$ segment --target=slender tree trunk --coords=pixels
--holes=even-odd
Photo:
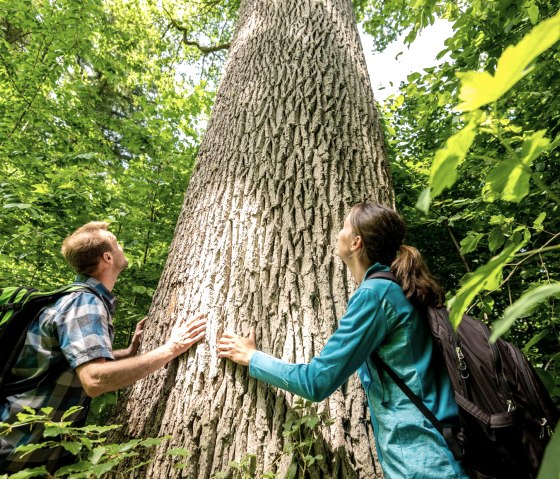
[[[226,328],[247,336],[252,325],[256,326],[257,344],[263,351],[293,362],[304,362],[318,354],[345,311],[348,297],[355,287],[334,252],[337,235],[350,205],[361,200],[371,200],[393,205],[393,195],[380,127],[350,0],[242,0],[239,21],[212,114],[178,223],[166,266],[155,295],[143,347],[150,350],[163,342],[176,318],[206,311],[209,319],[206,341],[166,368],[132,387],[121,405],[118,421],[125,424],[125,434],[140,436],[172,435],[171,441],[159,449],[146,475],[151,478],[185,477],[208,478],[249,454],[256,454],[254,477],[271,470],[284,478],[292,458],[282,454],[285,439],[282,435],[284,421],[294,416],[292,395],[249,378],[247,368],[216,358],[216,342]],[[311,454],[324,456],[300,476],[332,478],[376,477],[382,475],[374,457],[372,434],[364,393],[355,374],[343,388],[319,405],[335,422],[321,430]],[[182,447],[194,454],[183,471],[172,468],[174,460],[164,454],[168,447]]]

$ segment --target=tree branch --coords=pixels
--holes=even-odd
[[[191,32],[188,28],[180,24],[170,13],[170,12],[163,8],[173,27],[183,33],[182,42],[187,45],[196,47],[200,51],[204,54],[209,54],[221,50],[227,50],[230,46],[229,42],[216,45],[206,46],[201,44],[194,40],[189,40],[188,35]]]
[[[182,38],[183,43],[190,46],[194,46],[199,49],[202,53],[206,54],[215,52],[221,50],[226,50],[230,48],[230,43],[224,43],[216,45],[208,46],[201,45],[197,42],[192,40],[188,40],[186,32],[184,32],[183,35],[183,40]]]

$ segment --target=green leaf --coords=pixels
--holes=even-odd
[[[35,468],[27,469],[15,473],[9,476],[10,479],[26,479],[36,477],[43,477],[48,476],[48,472],[45,466],[41,466]]]
[[[540,214],[534,222],[532,227],[538,231],[542,231],[543,229],[543,223],[546,217],[546,212],[541,212]]]
[[[183,448],[172,448],[168,450],[167,449],[166,454],[172,456],[177,456],[185,458],[190,458],[193,454],[187,450]]]
[[[25,209],[32,208],[32,206],[31,204],[23,203],[9,203],[11,204],[7,204],[3,205],[4,208],[9,209],[16,208],[21,209]]]
[[[503,232],[501,227],[494,227],[490,232],[488,236],[488,244],[490,252],[494,252],[504,244],[505,240],[505,236]]]
[[[486,182],[492,190],[500,195],[502,199],[506,201],[519,202],[529,193],[529,184],[532,172],[531,167],[533,161],[539,154],[550,146],[550,141],[544,137],[546,130],[540,130],[527,139],[524,144],[520,153],[520,157],[515,156],[499,163],[488,175]]]
[[[25,455],[40,449],[47,448],[56,447],[54,446],[58,445],[53,442],[49,441],[49,442],[38,443],[26,444],[18,446],[15,450],[18,452],[23,453],[23,455]]]
[[[64,425],[64,422],[62,425],[55,423],[51,423],[53,424],[46,425],[43,433],[43,437],[55,437],[63,435],[71,432],[73,428]]]
[[[64,466],[57,470],[54,477],[90,477],[89,475],[87,476],[81,475],[79,474],[75,476],[69,474],[76,473],[80,473],[87,472],[89,473],[92,469],[92,464],[88,461],[80,461],[80,462]]]
[[[532,347],[539,343],[539,342],[550,334],[550,330],[548,329],[544,329],[544,330],[535,335],[524,345],[523,350],[523,351],[526,355]]]
[[[124,458],[129,456],[123,455],[116,459],[109,461],[106,463],[102,463],[91,467],[91,472],[95,474],[96,477],[101,477],[106,473],[110,471],[120,463]]]
[[[81,442],[67,442],[65,441],[60,443],[60,444],[64,449],[68,451],[74,455],[78,455],[81,450],[83,446]]]
[[[320,418],[316,416],[312,416],[307,419],[307,426],[312,429],[313,429],[316,427],[320,420]]]
[[[470,147],[476,135],[476,130],[481,116],[471,117],[471,121],[461,130],[447,140],[445,146],[437,151],[431,169],[429,184],[431,191],[431,199],[435,198],[446,188],[450,188],[455,183],[457,176],[457,167],[463,162]]]
[[[471,274],[455,296],[449,301],[448,305],[450,308],[450,320],[455,330],[458,326],[464,313],[476,295],[483,290],[493,290],[497,289],[501,281],[503,267],[513,256],[517,251],[525,245],[529,238],[526,233],[523,238],[520,232],[516,232],[512,238],[509,245],[505,247],[501,253],[493,258],[486,264],[478,268]]]
[[[516,319],[521,318],[527,315],[539,304],[546,300],[551,296],[560,298],[560,283],[553,283],[540,286],[530,290],[525,293],[514,303],[505,310],[502,318],[494,323],[492,329],[493,331],[490,340],[494,341],[508,331]]]
[[[427,188],[422,191],[416,204],[416,208],[425,213],[428,213],[431,201],[431,193],[430,188]]]
[[[119,444],[112,444],[108,446],[107,445],[108,449],[111,453],[123,453],[134,449],[140,444],[141,440],[137,439],[132,439],[134,440],[129,440],[128,442]]]
[[[83,409],[83,407],[81,406],[74,406],[65,411],[62,417],[62,420],[66,419],[70,416]]]
[[[93,464],[97,464],[107,451],[107,448],[104,446],[98,446],[92,450],[88,457],[88,460]]]
[[[560,40],[560,12],[554,16],[542,22],[536,26],[515,46],[508,46],[498,60],[494,76],[485,71],[481,72],[470,71],[456,73],[461,81],[459,97],[462,102],[457,108],[461,111],[470,111],[475,110],[489,103],[495,102],[529,72],[527,68],[532,61],[543,52]]]
[[[537,24],[539,17],[539,10],[538,6],[533,3],[527,8],[527,13],[532,24],[535,25]]]
[[[480,240],[485,236],[481,233],[470,231],[466,237],[460,242],[461,250],[464,254],[470,253],[476,249]]]
[[[541,466],[538,474],[537,479],[559,479],[560,463],[560,421],[556,426],[555,432],[552,437],[545,451]]]
[[[286,479],[293,479],[295,478],[297,474],[298,466],[296,462],[292,462],[294,463],[291,463],[287,471],[286,475]]]
[[[160,445],[162,442],[170,438],[170,436],[164,436],[166,437],[152,438],[148,438],[142,441],[141,441],[139,445],[146,447],[151,447]]]

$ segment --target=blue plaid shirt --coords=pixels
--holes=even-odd
[[[9,423],[16,420],[16,416],[25,405],[37,410],[43,407],[53,407],[53,420],[60,420],[63,413],[72,406],[86,406],[68,419],[77,424],[85,420],[89,401],[74,370],[79,366],[97,358],[113,359],[112,343],[114,336],[112,317],[117,299],[100,282],[90,276],[78,275],[75,282],[87,284],[98,292],[100,297],[92,292],[84,291],[72,292],[61,297],[53,304],[46,307],[30,326],[23,349],[12,371],[15,377],[24,379],[40,375],[61,361],[66,361],[66,368],[61,371],[54,381],[45,381],[35,389],[8,397],[5,404],[0,405],[0,421]],[[0,474],[4,472],[15,472],[27,467],[46,465],[48,469],[53,469],[63,454],[62,448],[40,450],[23,456],[13,451],[18,445],[41,442],[42,438],[42,429],[38,427],[31,429],[19,428],[8,435],[0,438]]]

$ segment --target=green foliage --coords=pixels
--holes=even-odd
[[[24,470],[10,475],[10,479],[19,479],[33,477],[64,478],[73,479],[88,479],[102,477],[130,458],[142,454],[144,455],[146,450],[162,444],[169,437],[141,439],[134,439],[124,443],[114,444],[107,443],[107,436],[110,431],[120,428],[119,425],[100,426],[92,425],[81,427],[74,427],[70,421],[64,421],[81,407],[74,407],[65,412],[60,421],[52,421],[52,408],[44,408],[37,412],[30,408],[24,408],[26,412],[18,413],[16,422],[9,424],[0,422],[0,437],[16,429],[24,429],[32,427],[41,427],[43,431],[43,438],[48,439],[40,443],[19,446],[16,450],[22,453],[28,453],[40,449],[61,447],[77,458],[75,463],[61,467],[51,475],[44,466]],[[169,450],[168,454],[177,455],[177,450]],[[149,461],[136,466],[140,467],[146,465]]]
[[[421,20],[432,16],[452,21],[454,30],[439,58],[449,55],[449,60],[409,76],[398,93],[381,106],[392,165],[397,204],[409,225],[409,238],[421,251],[448,291],[455,325],[465,309],[490,323],[494,321],[494,337],[503,334],[522,347],[556,400],[560,400],[560,335],[555,291],[560,263],[558,255],[560,188],[557,172],[560,165],[560,75],[557,67],[560,56],[557,41],[560,36],[558,7],[546,1],[498,0],[490,2],[421,2],[386,1],[383,8],[396,11],[386,15],[390,22],[400,22],[395,31],[419,32],[428,22]],[[385,20],[366,6],[361,11],[375,18],[364,24],[365,30],[377,37],[386,35],[380,28],[368,28]],[[382,46],[387,39],[376,39],[375,43]]]
[[[296,414],[294,418],[289,418],[284,425],[282,435],[288,440],[285,445],[284,449],[284,453],[292,455],[294,460],[288,471],[287,477],[293,478],[300,471],[301,477],[305,477],[307,469],[316,462],[323,459],[322,454],[313,454],[313,447],[316,443],[318,438],[317,436],[321,428],[328,427],[334,423],[325,412],[318,412],[315,405],[310,401],[299,398],[294,403],[294,410]]]
[[[90,220],[108,220],[129,257],[130,267],[121,277],[114,292],[122,298],[115,318],[117,347],[126,347],[134,329],[134,324],[146,314],[162,270],[203,131],[213,100],[218,68],[223,61],[223,52],[215,53],[201,72],[202,54],[191,47],[182,48],[183,33],[171,25],[170,16],[187,20],[188,16],[180,4],[167,4],[165,11],[153,0],[96,0],[59,2],[0,0],[0,193],[0,275],[3,284],[27,284],[46,289],[70,282],[74,276],[59,254],[62,241],[72,230]],[[200,28],[213,25],[227,37],[233,12],[224,17],[224,7],[217,7],[189,25],[194,39],[201,35]],[[201,6],[188,11],[196,16],[201,14]]]
[[[529,290],[514,303],[506,308],[504,312],[503,318],[495,322],[493,326],[493,333],[490,340],[495,340],[500,336],[509,330],[515,320],[521,318],[525,317],[530,313],[541,303],[551,297],[560,297],[560,283],[553,283],[539,286]],[[538,342],[533,339],[529,347]],[[539,334],[537,338],[541,339]]]
[[[494,76],[487,71],[479,72],[461,72],[457,74],[461,81],[461,87],[459,97],[463,102],[457,108],[462,111],[471,111],[498,100],[511,88],[529,72],[528,67],[534,59],[557,42],[560,38],[560,13],[539,24],[515,46],[508,46],[498,60]]]
[[[516,83],[525,75],[527,66],[537,56],[560,39],[560,12],[553,17],[537,26],[521,40],[517,46],[507,48],[497,61],[496,73],[494,77],[487,73],[468,72],[457,74],[461,80],[460,99],[464,101],[458,108],[464,111],[473,110],[490,102],[496,102]],[[529,182],[532,175],[531,167],[534,160],[550,146],[550,141],[544,137],[545,130],[530,133],[515,131],[521,134],[521,147],[517,152],[504,137],[499,125],[507,119],[491,117],[485,121],[491,126],[491,131],[502,144],[509,154],[502,160],[494,160],[497,164],[489,173],[485,181],[486,201],[493,202],[498,197],[505,201],[520,202],[529,192]],[[464,313],[476,295],[482,290],[494,291],[500,287],[502,269],[513,257],[514,253],[524,247],[530,237],[529,229],[520,226],[518,230],[524,230],[525,240],[521,241],[517,230],[510,243],[501,253],[479,268],[467,279],[459,291],[450,302],[450,318],[454,328],[458,326]],[[456,180],[456,168],[465,158],[475,136],[476,131],[484,118],[483,113],[477,110],[475,114],[471,114],[467,125],[447,141],[445,147],[437,151],[432,166],[428,191],[431,197],[436,197],[446,188],[452,187]],[[511,326],[515,317],[511,312],[520,309],[515,303],[508,310],[507,318],[499,323],[501,335],[508,330],[505,325]],[[470,242],[465,242],[462,253],[470,252],[477,247]],[[425,212],[428,203],[425,194],[418,200]],[[550,295],[539,295],[527,293],[534,298],[545,299]],[[481,236],[478,232],[476,245]],[[555,200],[555,195],[547,192]],[[525,298],[522,303],[529,302]],[[495,331],[493,338],[498,336]]]
[[[257,467],[255,455],[248,453],[241,460],[229,462],[229,471],[221,471],[213,475],[213,479],[222,479],[226,478],[239,479],[277,479],[277,474],[274,470],[279,461],[286,456],[293,458],[283,479],[303,478],[308,477],[310,466],[323,459],[322,454],[314,454],[313,449],[317,443],[320,430],[333,424],[325,412],[318,412],[315,405],[310,401],[301,398],[297,398],[292,409],[293,415],[289,417],[283,425],[282,435],[286,440],[282,453],[278,455],[267,471],[257,475],[256,471]]]
[[[560,422],[556,427],[554,434],[545,452],[542,466],[536,479],[560,479]]]
[[[65,412],[60,421],[52,421],[53,408],[42,408],[39,413],[25,406],[25,411],[17,415],[17,421],[10,424],[0,422],[0,437],[18,429],[42,427],[44,442],[19,446],[16,451],[28,453],[39,449],[61,447],[77,458],[75,463],[61,467],[50,475],[44,466],[26,469],[9,476],[10,479],[21,479],[35,477],[82,479],[104,477],[128,459],[139,455],[146,456],[147,450],[162,444],[171,437],[133,439],[123,443],[113,444],[107,443],[107,435],[121,425],[98,426],[93,424],[82,427],[74,427],[71,422],[66,420],[82,407],[74,407]],[[324,458],[319,454],[312,454],[320,428],[327,427],[333,423],[324,412],[318,413],[311,402],[298,398],[294,403],[293,414],[283,426],[286,444],[282,452],[270,467],[270,470],[260,475],[260,479],[275,479],[278,475],[272,471],[280,459],[287,455],[295,461],[289,466],[287,477],[305,477],[308,467]],[[230,461],[229,470],[216,473],[212,478],[255,479],[257,466],[255,455],[249,453],[238,461]],[[174,468],[181,469],[187,467],[192,453],[183,448],[176,447],[165,450],[165,454],[175,458]],[[146,460],[125,471],[127,473],[147,465],[152,460]],[[7,479],[9,475],[3,475],[0,479]]]

